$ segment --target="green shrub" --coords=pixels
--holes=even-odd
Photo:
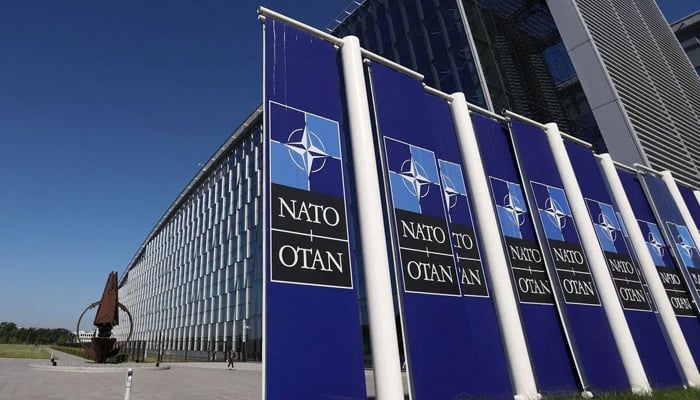
[[[128,353],[119,353],[109,358],[105,361],[108,363],[114,364],[123,363],[127,361],[129,356]]]

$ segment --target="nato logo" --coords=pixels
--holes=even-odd
[[[603,250],[609,252],[620,253],[622,249],[617,249],[617,244],[624,246],[624,236],[622,228],[618,221],[616,212],[610,204],[604,203],[589,199],[585,199],[594,225],[597,236]]]
[[[442,196],[435,155],[431,151],[390,138],[386,136],[385,141],[386,160],[388,165],[393,203],[395,208],[422,214],[430,214],[444,217],[444,209],[442,205]]]
[[[686,268],[696,268],[700,267],[700,256],[698,255],[698,251],[687,227],[669,222],[666,222],[678,252],[683,263]]]
[[[466,188],[461,168],[458,164],[443,160],[438,160],[443,191],[446,204],[448,210],[453,209],[459,202],[460,198],[466,198],[467,194]]]
[[[271,179],[273,183],[308,191],[321,192],[342,197],[342,184],[338,185],[337,179],[342,176],[339,126],[337,122],[317,115],[270,101],[270,129]]]
[[[560,241],[579,242],[573,224],[571,212],[563,189],[535,182],[531,182],[540,218],[542,224],[547,238]]]
[[[655,223],[639,220],[639,224],[645,239],[648,250],[656,266],[668,266],[664,256],[665,254],[666,243],[664,241],[658,226]]]
[[[467,187],[465,182],[462,168],[459,164],[444,160],[438,158],[438,163],[442,185],[443,196],[450,222],[466,226],[473,227],[473,222],[470,205],[467,195]],[[453,232],[455,236],[459,232]],[[459,228],[452,228],[456,230]]]
[[[504,236],[522,239],[521,227],[525,222],[528,213],[521,185],[513,182],[492,177],[490,177],[491,185],[493,193],[500,226]]]

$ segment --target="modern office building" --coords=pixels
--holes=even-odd
[[[640,162],[659,169],[671,169],[677,177],[700,186],[700,83],[671,30],[652,0],[434,0],[428,1],[368,0],[356,4],[331,28],[336,36],[355,34],[368,49],[425,74],[425,83],[447,92],[464,91],[472,103],[496,111],[508,109],[541,122],[557,122],[563,131],[593,142],[601,151],[607,147],[615,159],[625,163]],[[133,340],[140,346],[172,352],[195,352],[211,357],[222,357],[225,350],[233,349],[246,359],[261,360],[262,336],[262,209],[261,200],[262,166],[261,109],[252,113],[201,169],[156,224],[120,278],[119,298],[130,310],[136,322]],[[127,339],[128,325],[122,323],[115,332],[120,340]],[[367,321],[363,298],[359,302],[362,318]]]
[[[162,348],[170,355],[186,352],[193,356],[223,359],[223,352],[233,349],[244,359],[260,360],[261,356],[262,318],[262,248],[260,222],[262,213],[261,206],[262,159],[261,146],[261,112],[259,108],[239,127],[201,169],[160,219],[120,277],[119,298],[129,309],[135,321],[132,345],[151,350]],[[128,323],[122,323],[114,330],[118,340],[126,340],[129,328]],[[123,314],[120,321],[129,321]]]
[[[351,7],[328,28],[338,36],[352,34],[360,37],[362,46],[425,74],[426,83],[447,92],[464,91],[470,102],[497,111],[508,109],[538,121],[556,122],[561,130],[593,143],[600,152],[607,149],[616,160],[628,164],[639,163],[659,169],[670,169],[677,178],[700,185],[700,82],[673,33],[654,1],[646,0],[444,0],[425,1],[367,0]]]
[[[700,75],[700,10],[692,14],[679,20],[671,25],[671,27],[688,57],[696,72]]]

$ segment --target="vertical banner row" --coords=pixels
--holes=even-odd
[[[539,389],[544,394],[573,393],[582,385],[572,358],[571,345],[567,339],[567,327],[563,326],[556,304],[549,273],[546,268],[544,256],[536,236],[532,218],[523,190],[514,156],[510,144],[508,132],[499,122],[477,114],[472,114],[472,119],[486,175],[488,176],[492,197],[497,214],[500,230],[510,266],[512,279],[517,297],[522,322]]]
[[[412,399],[444,399],[462,396],[497,398],[512,398],[513,393],[497,318],[489,288],[488,279],[481,257],[469,202],[469,190],[465,181],[459,149],[448,106],[445,101],[425,93],[420,82],[381,65],[370,64],[371,90],[382,152],[383,165],[393,225],[396,278]]]
[[[598,292],[588,264],[588,260],[583,251],[580,239],[555,161],[544,132],[536,127],[513,119],[510,124],[510,133],[526,196],[534,217],[536,230],[539,240],[552,263],[549,267],[553,281],[562,297],[561,305],[569,335],[578,356],[580,373],[589,388],[595,391],[617,391],[629,389],[629,383],[606,315],[601,305]]]
[[[668,238],[668,232],[664,226],[666,222],[677,226],[683,226],[678,210],[674,210],[675,204],[671,202],[670,194],[664,184],[659,178],[649,176],[641,177],[628,171],[619,169],[618,174],[628,196],[640,228],[647,242],[647,247],[653,259],[660,277],[684,335],[688,346],[696,363],[700,363],[700,323],[698,311],[691,290],[695,290],[694,286],[689,284],[684,274],[684,265],[682,257],[676,254],[676,241],[680,242],[683,237]],[[688,262],[693,260],[692,249],[685,254],[689,255]]]
[[[685,221],[665,182],[659,177],[649,173],[642,174],[641,182],[660,225],[661,234],[666,237],[670,252],[675,258],[681,273],[679,277],[684,280],[690,291],[690,297],[697,305],[700,298],[700,257],[697,246]]]
[[[683,385],[683,381],[677,369],[672,355],[666,343],[663,328],[655,314],[654,305],[645,282],[631,251],[627,232],[607,189],[606,181],[594,156],[590,150],[572,142],[566,141],[565,146],[583,196],[609,271],[630,330],[635,343],[648,379],[653,386],[659,388]]]
[[[268,17],[264,23],[264,101],[265,197],[264,227],[266,266],[264,300],[264,399],[366,398],[358,299],[347,217],[348,213],[347,187],[348,177],[341,81],[336,48],[331,44]]]

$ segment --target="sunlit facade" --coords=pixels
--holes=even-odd
[[[192,358],[199,353],[200,358],[223,359],[223,353],[233,349],[242,359],[259,360],[261,356],[262,316],[261,200],[261,114],[258,109],[245,122],[213,156],[165,213],[120,277],[119,300],[127,306],[136,324],[131,345],[150,352],[162,348],[171,355],[188,352]],[[128,333],[128,323],[122,323],[114,330],[119,340],[125,340]],[[121,321],[128,321],[127,315],[121,315]]]

